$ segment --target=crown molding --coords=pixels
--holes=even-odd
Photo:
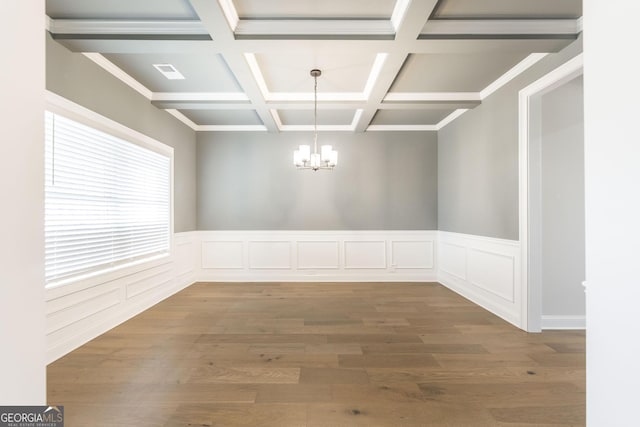
[[[247,95],[243,92],[212,92],[208,93],[204,92],[153,92],[150,99],[153,101],[194,101],[227,102],[250,101]]]
[[[483,100],[479,92],[389,92],[384,98],[383,103],[404,102],[477,102]]]
[[[264,132],[268,131],[267,127],[263,125],[200,125],[194,130],[199,131],[235,132]]]
[[[166,109],[167,112],[172,115],[183,123],[190,127],[192,130],[197,131],[197,130],[199,126],[179,111],[175,109]]]
[[[369,125],[365,131],[426,131],[438,131],[437,125]]]
[[[83,55],[114,76],[149,100],[152,100],[153,92],[146,87],[99,53],[83,53]]]

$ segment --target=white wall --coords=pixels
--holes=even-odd
[[[638,100],[640,96],[638,61],[633,48],[638,41],[637,20],[640,15],[640,3],[626,0],[584,0],[585,55],[585,159],[587,334],[587,422],[589,426],[627,426],[637,424],[638,387],[640,374],[636,368],[640,354],[640,325],[637,315],[640,303],[640,280],[638,273],[640,226],[640,139],[638,135]]]
[[[0,104],[2,139],[0,143],[0,180],[2,199],[0,214],[0,352],[0,405],[37,405],[46,403],[46,391],[44,329],[44,276],[43,253],[44,168],[43,123],[45,73],[44,16],[44,0],[8,0],[0,2],[0,51],[3,55],[0,70],[0,90],[3,100]]]

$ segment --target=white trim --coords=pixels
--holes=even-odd
[[[397,33],[404,20],[407,11],[411,2],[410,0],[397,0],[390,20],[393,27],[396,33]]]
[[[72,285],[45,290],[47,334],[47,363],[51,363],[94,338],[136,315],[195,282],[195,244],[196,232],[176,233],[172,239],[176,241],[175,251],[170,258],[159,262],[145,263],[118,275],[110,274]]]
[[[348,37],[359,36],[382,37],[390,37],[394,35],[395,31],[390,21],[386,20],[352,20],[332,19],[328,20],[312,19],[250,19],[246,20],[240,19],[235,29],[235,35],[241,37],[266,36],[343,36]]]
[[[583,65],[583,54],[581,53],[521,90],[519,94],[519,233],[521,245],[521,263],[522,303],[521,310],[522,328],[531,332],[539,332],[541,324],[537,313],[541,313],[541,298],[539,286],[529,287],[529,264],[530,260],[529,251],[529,208],[529,164],[530,136],[529,123],[531,98],[552,89],[582,73]]]
[[[384,97],[383,102],[463,102],[474,102],[481,101],[482,99],[480,92],[390,92]]]
[[[128,140],[132,142],[154,151],[164,153],[173,157],[174,148],[165,144],[142,133],[127,127],[115,121],[86,108],[67,99],[51,91],[46,91],[46,98],[47,108],[54,112],[60,112],[70,118],[82,121],[84,123],[90,122],[92,126],[96,127],[101,130],[105,130],[110,133],[125,137]]]
[[[245,53],[244,55],[255,81],[259,88],[266,102],[313,102],[315,97],[314,92],[270,92],[254,53]],[[377,53],[368,76],[363,92],[322,92],[317,94],[318,101],[323,102],[341,101],[350,102],[358,102],[367,101],[376,82],[382,70],[388,55],[387,53]]]
[[[235,31],[238,25],[239,21],[239,17],[232,0],[218,0],[218,2],[223,11],[225,17],[230,27],[231,31]]]
[[[577,19],[501,19],[493,20],[489,19],[471,20],[439,19],[437,20],[428,20],[422,30],[419,36],[446,35],[457,35],[461,34],[470,36],[475,35],[575,35],[580,32]]]
[[[256,58],[255,54],[251,53],[244,53],[244,56],[247,63],[253,76],[255,81],[259,88],[265,101],[269,98],[269,90]]]
[[[351,125],[352,129],[355,131],[360,120],[364,112],[364,109],[356,109],[353,118]]]
[[[369,125],[365,131],[438,131],[439,129],[437,125]]]
[[[266,100],[268,102],[281,102],[285,101],[292,102],[314,102],[314,92],[268,92]],[[317,94],[318,102],[345,101],[351,101],[355,102],[367,100],[365,93],[361,92],[323,92]]]
[[[365,100],[369,99],[372,91],[382,70],[388,56],[388,53],[378,53],[376,56],[363,91],[362,94]]]
[[[209,35],[205,28],[199,20],[122,20],[80,19],[50,19],[47,24],[47,29],[53,34],[96,35],[116,35],[120,34],[141,35]]]
[[[224,132],[229,131],[238,131],[257,132],[268,131],[267,127],[263,125],[198,125],[195,131],[220,131]]]
[[[84,53],[82,54],[104,69],[118,79],[139,93],[146,98],[150,100],[152,99],[153,92],[150,90],[99,53]]]
[[[318,125],[317,128],[318,132],[352,132],[354,131],[352,123],[348,125]],[[314,131],[314,125],[282,125],[279,130],[284,132],[291,131],[295,132],[298,131]]]
[[[586,317],[583,315],[542,315],[541,330],[586,330]]]
[[[245,250],[242,259],[226,259],[227,264],[242,268],[203,268],[200,264],[198,278],[202,281],[276,281],[303,282],[336,281],[342,282],[359,281],[395,282],[400,281],[434,281],[436,277],[436,267],[435,251],[423,254],[424,259],[416,259],[416,255],[412,253],[410,258],[402,258],[402,253],[396,254],[395,262],[406,267],[398,269],[390,262],[391,252],[386,248],[392,248],[394,242],[415,242],[436,244],[437,232],[428,230],[404,231],[360,231],[338,230],[316,231],[263,230],[261,231],[203,231],[197,232],[201,247],[211,242],[215,242],[230,245],[240,243]],[[290,254],[290,264],[285,270],[282,264],[250,266],[245,258],[252,242],[289,242]],[[319,243],[337,243],[339,261],[335,266],[335,252],[326,253],[327,258],[317,260],[318,268],[313,268],[313,260],[305,259],[305,265],[300,265],[298,246],[304,244]],[[345,244],[349,245],[350,253],[345,250]],[[425,267],[410,267],[418,264]],[[323,256],[321,250],[317,256]],[[349,260],[347,256],[356,257]],[[372,246],[366,243],[377,243]]]
[[[166,109],[165,111],[172,115],[195,131],[197,131],[199,126],[179,111],[175,109]]]
[[[443,128],[450,123],[459,117],[463,114],[469,110],[467,109],[457,109],[446,117],[441,120],[436,126],[437,130],[439,130]]]
[[[150,100],[155,101],[211,101],[215,102],[220,101],[224,102],[227,101],[250,101],[247,95],[243,92],[208,92],[210,93],[202,92],[153,92],[151,95]]]
[[[505,85],[528,69],[535,64],[548,55],[547,53],[534,53],[529,55],[480,92],[480,98],[483,100]]]
[[[351,124],[347,125],[318,125],[316,129],[320,132],[325,132],[329,131],[334,132],[351,132],[355,131],[358,122],[363,113],[363,109],[356,109]],[[284,125],[277,109],[269,109],[270,112],[279,131],[285,132],[292,131],[314,131],[314,125]]]
[[[520,245],[518,241],[439,231],[438,238],[437,276],[440,283],[516,326],[521,327],[520,310],[521,288],[518,272],[520,267]],[[491,261],[491,268],[477,268],[479,261]]]

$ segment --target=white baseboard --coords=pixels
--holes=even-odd
[[[586,319],[585,315],[542,315],[542,330],[586,330]]]
[[[437,281],[437,277],[435,273],[415,274],[403,274],[385,273],[348,275],[344,274],[337,274],[333,275],[329,274],[312,275],[296,274],[264,274],[260,272],[255,272],[248,274],[230,274],[211,272],[205,272],[200,275],[197,280],[199,282],[296,282],[306,283],[339,282],[386,282],[390,283],[411,282],[433,282]]]

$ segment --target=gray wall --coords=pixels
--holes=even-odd
[[[542,315],[585,315],[585,295],[582,283],[585,278],[585,211],[584,188],[584,149],[583,78],[579,77],[542,96],[541,103],[541,171],[542,261]]]
[[[174,148],[174,232],[195,230],[196,225],[196,206],[195,155],[196,151],[195,132],[169,114],[151,105],[150,101],[114,77],[81,54],[71,52],[47,35],[46,52],[46,88],[51,91],[119,123],[149,136]]]
[[[558,53],[549,55],[486,99],[481,105],[469,111],[438,132],[438,218],[440,230],[484,236],[517,240],[519,236],[518,199],[518,91],[578,54],[582,51],[582,40],[580,39]]]
[[[312,133],[216,133],[199,133],[197,148],[198,180],[198,229],[209,230],[355,230],[359,229],[378,230],[405,229],[437,230],[437,136],[435,132],[396,133],[374,132],[360,134],[342,133],[319,133],[319,143],[331,143],[339,152],[339,164],[334,171],[297,171],[292,163],[293,150],[300,144],[312,143]]]

